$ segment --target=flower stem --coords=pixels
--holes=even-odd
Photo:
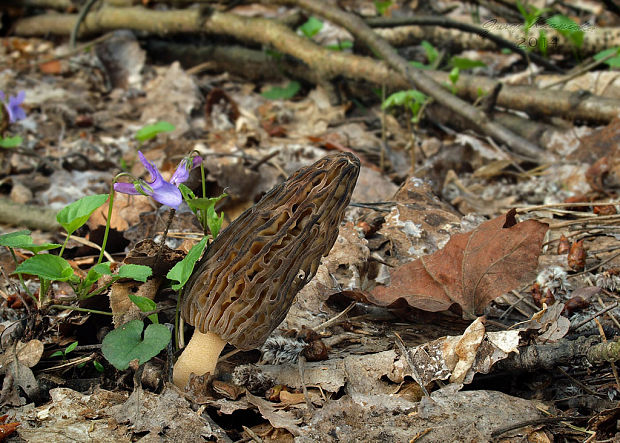
[[[21,284],[28,296],[36,303],[38,303],[38,301],[35,296],[31,293],[24,281],[21,273],[17,274]],[[18,262],[13,248],[9,247],[8,248],[9,250],[15,263],[16,267],[18,266]]]
[[[67,235],[64,242],[58,255],[60,257],[62,257],[63,254],[66,246],[71,235],[72,234],[67,233]]]
[[[105,230],[99,257],[98,258],[97,264],[100,264],[102,261],[107,243],[110,227],[113,207],[114,197],[115,195],[114,184],[120,175],[115,178],[110,186],[109,201],[108,211]]]
[[[168,217],[160,243],[160,246],[157,252],[152,269],[156,269],[162,253],[165,246],[165,242],[167,238],[168,232],[174,217],[176,210],[172,208],[169,213]]]

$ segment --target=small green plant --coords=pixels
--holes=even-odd
[[[387,109],[400,106],[407,108],[411,113],[412,116],[411,121],[414,123],[418,123],[421,116],[421,111],[423,107],[429,99],[428,96],[419,91],[411,89],[413,90],[400,91],[392,94],[382,103],[382,109]]]
[[[0,111],[0,148],[14,148],[20,146],[23,140],[20,136],[4,136],[2,133],[9,125],[27,117],[22,106],[25,99],[25,91],[19,91],[16,96],[9,96],[7,100],[4,92],[0,90],[0,107],[2,108]],[[8,121],[3,121],[5,119]]]
[[[63,246],[53,243],[34,245],[29,231],[22,231],[6,234],[0,236],[0,245],[8,248],[11,253],[16,264],[15,271],[27,293],[34,299],[40,308],[46,304],[48,291],[54,281],[67,282],[73,287],[78,299],[85,299],[102,292],[115,281],[121,278],[132,278],[143,281],[150,275],[151,269],[145,266],[133,265],[124,265],[119,268],[118,274],[113,275],[108,284],[100,288],[91,289],[95,282],[104,274],[111,275],[110,263],[99,263],[91,268],[85,278],[80,278],[74,271],[69,262],[62,257],[66,245],[71,235],[78,229],[83,226],[94,211],[108,199],[108,194],[103,194],[84,197],[62,209],[57,215],[57,221],[68,232]],[[23,275],[29,275],[36,276],[40,282],[38,299],[31,294],[24,282]],[[18,264],[14,251],[16,248],[30,250],[34,255]],[[46,254],[41,252],[55,249],[62,246],[58,255]]]
[[[617,48],[612,48],[604,50],[596,54],[593,58],[597,61],[602,61],[606,64],[611,68],[616,68],[620,67],[620,47],[615,47]]]
[[[481,67],[486,67],[487,65],[481,61],[477,60],[467,59],[469,58],[457,57],[455,56],[450,59],[448,63],[450,67],[454,68],[458,68],[460,70],[466,70]]]
[[[9,249],[16,265],[15,272],[25,291],[35,302],[40,309],[49,308],[84,310],[91,313],[111,315],[111,313],[63,305],[48,305],[48,294],[52,283],[58,281],[69,282],[75,293],[75,299],[84,299],[103,293],[117,280],[127,278],[144,282],[152,275],[152,268],[128,263],[113,269],[111,262],[102,262],[108,235],[115,192],[146,195],[176,210],[184,198],[211,234],[203,238],[169,273],[169,278],[174,281],[173,288],[181,291],[209,240],[217,236],[223,221],[223,213],[217,215],[214,205],[226,194],[213,198],[198,198],[183,184],[188,178],[191,169],[201,165],[203,197],[205,193],[205,175],[201,158],[192,154],[183,158],[169,182],[164,180],[158,169],[138,151],[138,156],[151,176],[151,181],[136,179],[129,183],[116,181],[127,173],[118,174],[112,183],[110,193],[84,197],[62,209],[57,215],[57,220],[67,233],[64,244],[49,243],[38,245],[33,243],[30,231],[26,230],[0,235],[0,245]],[[134,295],[128,295],[132,302],[143,312],[147,313],[148,326],[143,320],[134,320],[109,333],[104,340],[102,350],[105,358],[118,369],[125,369],[134,358],[143,363],[159,353],[170,341],[171,333],[168,327],[159,323],[156,303],[150,299]],[[75,271],[67,260],[62,257],[69,239],[74,232],[85,224],[94,211],[105,203],[109,197],[108,216],[100,254],[97,263],[90,268],[85,276]],[[40,283],[38,297],[31,293],[23,278],[24,274],[37,277]],[[16,248],[29,251],[34,254],[19,264],[15,252]],[[76,341],[63,350],[51,355],[65,357],[78,346]],[[103,371],[103,366],[97,362],[92,363],[98,371]],[[57,256],[48,252],[60,248]],[[105,283],[101,283],[103,276],[107,276]]]
[[[382,16],[386,15],[389,10],[389,9],[393,4],[393,2],[388,0],[389,1],[383,1],[375,0],[374,2],[375,8],[378,14]]]
[[[345,41],[340,41],[336,44],[327,45],[326,48],[330,50],[337,51],[342,51],[344,50],[353,48],[353,42],[349,40],[343,40]]]
[[[131,361],[137,359],[139,364],[143,364],[155,356],[168,345],[171,338],[171,333],[167,326],[160,324],[157,313],[152,313],[156,308],[156,303],[151,299],[135,295],[128,295],[132,302],[144,313],[150,313],[147,317],[150,323],[146,328],[143,320],[133,320],[107,334],[102,343],[102,352],[105,358],[116,368],[120,370],[127,369]],[[190,277],[196,262],[200,258],[208,240],[206,235],[202,240],[191,249],[184,259],[177,263],[167,274],[167,278],[179,282],[172,285],[173,289],[180,291]]]
[[[437,67],[440,61],[438,58],[439,57],[439,53],[435,47],[429,42],[424,39],[420,44],[425,52],[428,64],[426,64],[416,61],[409,61],[409,64],[419,69],[432,69],[435,67]]]
[[[159,134],[165,132],[170,132],[175,130],[175,126],[167,121],[160,121],[153,124],[147,125],[142,128],[136,132],[135,137],[141,144],[148,140],[155,138]]]
[[[266,91],[261,93],[262,96],[270,100],[287,100],[293,98],[299,91],[301,87],[300,83],[296,81],[291,81],[284,87],[279,87],[275,86],[271,88]]]
[[[457,93],[457,86],[456,86],[460,76],[460,69],[457,67],[455,67],[450,71],[449,75],[449,79],[451,83],[450,88],[452,93],[455,94]]]
[[[571,19],[563,15],[557,14],[546,20],[547,24],[558,32],[568,40],[572,46],[575,57],[579,57],[579,51],[582,46],[585,33],[581,29],[578,24]]]
[[[68,354],[74,350],[78,345],[78,341],[76,341],[68,345],[64,350],[60,350],[55,352],[50,355],[50,358],[58,357],[61,356],[63,360],[65,360]]]
[[[209,231],[215,239],[222,225],[224,216],[223,212],[218,216],[215,210],[215,205],[223,198],[227,196],[227,194],[221,194],[220,196],[208,198],[207,197],[197,198],[189,188],[184,185],[180,185],[179,188],[185,200],[190,208],[197,217],[205,233]]]
[[[320,32],[324,25],[322,21],[313,16],[311,16],[307,21],[297,29],[302,32],[303,35],[310,39]]]
[[[534,37],[529,38],[529,32],[534,25],[539,22],[541,16],[552,10],[549,8],[538,8],[532,4],[524,5],[518,0],[517,0],[516,5],[524,19],[523,29],[524,33],[524,38],[518,43],[527,50],[530,50],[536,46],[545,57],[547,54],[547,40],[545,31],[542,29],[539,30],[538,38]]]

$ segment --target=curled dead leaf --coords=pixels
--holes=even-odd
[[[473,318],[498,296],[517,287],[532,278],[536,269],[544,235],[548,229],[547,224],[532,220],[517,223],[515,219],[515,211],[511,210],[507,214],[485,222],[471,232],[453,235],[444,248],[432,254],[402,265],[390,273],[391,285],[376,287],[368,298],[372,303],[383,306],[391,305],[402,298],[412,307],[433,312],[445,310],[456,304],[462,308],[464,317]]]
[[[576,242],[571,245],[570,251],[567,258],[568,265],[572,270],[579,271],[583,270],[585,266],[586,258],[586,253],[583,245],[584,239]]]

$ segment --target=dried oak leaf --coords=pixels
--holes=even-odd
[[[482,311],[485,306],[500,295],[517,287],[532,277],[536,269],[544,235],[548,229],[548,225],[534,220],[517,223],[515,219],[516,210],[510,210],[506,215],[487,221],[471,232],[453,235],[444,248],[432,254],[402,265],[391,272],[389,286],[377,286],[369,296],[369,301],[382,306],[390,305],[402,298],[412,307],[433,312],[445,310],[455,303],[462,308],[464,317],[472,318]]]

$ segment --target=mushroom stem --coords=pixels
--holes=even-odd
[[[226,343],[216,334],[211,332],[201,333],[197,328],[192,335],[191,339],[174,366],[173,375],[173,383],[182,389],[186,386],[191,373],[198,375],[203,375],[208,372],[213,375],[219,356]]]

